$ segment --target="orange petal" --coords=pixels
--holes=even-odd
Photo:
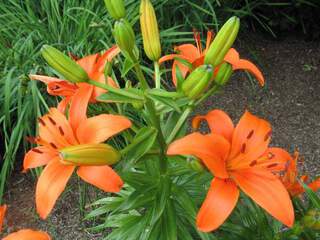
[[[111,167],[107,166],[80,166],[77,172],[78,176],[82,178],[85,182],[89,183],[106,192],[119,192],[123,186],[123,182],[120,177]]]
[[[229,158],[233,169],[239,168],[243,168],[244,166],[248,166],[255,160],[261,156],[265,153],[268,147],[271,137],[271,128],[270,124],[266,121],[257,117],[246,111],[244,115],[242,116],[233,133],[232,142],[231,152]]]
[[[236,70],[241,69],[249,71],[252,75],[253,74],[260,84],[262,86],[264,86],[265,81],[263,75],[256,65],[249,61],[248,60],[240,59],[239,53],[233,48],[231,48],[226,55],[224,59],[227,62],[233,65],[233,70]]]
[[[167,61],[174,60],[176,58],[182,58],[184,57],[178,54],[168,54],[170,55],[166,55],[160,58],[158,62],[160,63],[158,64],[162,64],[162,63]]]
[[[261,167],[266,168],[270,171],[283,171],[286,167],[287,165],[292,159],[291,155],[286,151],[284,149],[280,148],[272,147],[274,148],[269,148],[263,156],[257,160],[257,167]]]
[[[106,141],[110,137],[130,127],[131,127],[131,122],[125,117],[118,115],[102,114],[82,121],[77,131],[77,135],[78,139],[82,144],[87,143],[100,143]]]
[[[29,74],[29,78],[32,80],[38,80],[42,82],[47,84],[51,82],[62,82],[67,80],[63,80],[58,78],[52,77],[41,75],[35,75],[31,74],[30,76]]]
[[[97,61],[97,59],[99,56],[99,54],[92,54],[94,55],[89,55],[84,57],[84,58],[78,60],[77,63],[86,71],[89,76],[90,78],[93,72],[94,72],[94,68]]]
[[[25,172],[27,169],[34,168],[38,167],[43,166],[49,163],[50,161],[51,160],[58,155],[58,151],[54,151],[44,146],[38,146],[40,147],[36,147],[27,152],[24,158],[23,164],[23,168]]]
[[[75,85],[65,81],[60,81],[62,82],[49,82],[47,85],[47,91],[50,95],[57,96],[61,96],[68,97],[73,96],[78,88],[79,87]]]
[[[87,84],[83,84],[77,91],[74,95],[71,102],[70,106],[69,115],[69,121],[74,131],[78,128],[80,122],[86,119],[86,115],[88,104],[92,94],[93,88],[93,86]]]
[[[48,114],[45,115],[39,119],[39,135],[41,139],[48,143],[49,147],[53,148],[55,150],[73,144],[77,144],[77,141],[74,135],[70,125],[64,114],[62,114],[59,110],[55,108],[51,108]]]
[[[73,166],[67,166],[60,163],[59,158],[55,158],[47,165],[41,174],[38,180],[36,188],[36,205],[38,213],[42,219],[46,219],[50,213],[54,206],[56,201],[65,188],[67,183],[73,172],[75,167]]]
[[[187,74],[190,70],[188,67],[177,60],[176,59],[173,63],[172,68],[172,77],[173,83],[176,87],[177,85],[177,68],[179,69],[183,78],[185,78]]]
[[[197,218],[197,226],[199,230],[205,232],[209,232],[214,230],[224,223],[224,222],[231,213],[235,206],[238,200],[239,195],[239,191],[235,183],[231,180],[222,180],[218,178],[214,178],[205,200],[202,205],[198,213]]]
[[[320,190],[320,178],[317,179],[308,185],[310,189],[311,188],[314,192],[318,191],[319,188]]]
[[[71,101],[72,98],[70,97],[66,97],[62,99],[59,103],[57,107],[58,110],[63,114],[67,113],[66,112],[66,110]]]
[[[2,230],[2,229],[5,216],[7,209],[7,205],[1,205],[0,208],[0,234]]]
[[[232,173],[232,175],[237,183],[240,187],[242,191],[252,198],[255,202],[263,208],[271,215],[278,220],[287,226],[292,227],[294,222],[294,212],[291,200],[289,195],[285,188],[278,178],[271,173],[265,170],[251,169],[248,170],[236,171]]]
[[[169,145],[167,152],[168,155],[178,155],[176,154],[185,155],[192,155],[197,157],[201,159],[209,170],[211,171],[213,175],[222,178],[228,178],[228,174],[226,170],[226,166],[225,160],[229,152],[230,146],[229,142],[224,138],[222,136],[213,134],[209,135],[203,135],[199,133],[193,133],[175,141]]]
[[[96,63],[94,67],[94,72],[98,72],[103,73],[104,71],[105,66],[108,61],[110,61],[120,53],[120,48],[115,45],[110,48],[111,49],[106,50],[104,54],[100,55],[102,56],[98,58]]]
[[[11,234],[4,238],[3,240],[51,240],[51,238],[47,233],[40,231],[36,231],[29,229],[25,229]]]
[[[236,70],[240,69],[245,70],[249,72],[254,75],[255,78],[257,79],[261,86],[264,86],[265,82],[262,72],[258,69],[258,67],[251,62],[247,60],[241,59],[236,63],[238,64],[234,65],[233,64],[233,69]]]
[[[212,110],[214,111],[210,111],[207,115],[201,116],[197,116],[192,120],[192,124],[193,128],[198,128],[201,120],[206,120],[209,126],[211,133],[213,133],[224,136],[231,144],[232,134],[234,130],[234,126],[232,121],[228,115],[224,112],[220,110]]]
[[[176,47],[175,46],[175,51],[177,52],[185,58],[186,58],[192,62],[201,56],[199,51],[196,46],[195,46],[191,44],[183,44]]]

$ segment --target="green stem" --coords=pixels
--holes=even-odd
[[[177,134],[180,130],[185,122],[187,118],[193,109],[193,107],[189,106],[188,106],[182,114],[178,120],[176,124],[176,125],[167,139],[166,143],[168,144],[172,142],[175,138]]]
[[[161,88],[161,83],[160,72],[159,63],[156,61],[154,61],[155,77],[155,86],[158,90],[159,89]]]
[[[157,138],[157,140],[160,146],[159,161],[161,174],[165,174],[167,172],[167,168],[166,149],[167,148],[166,144],[162,131],[159,118],[157,115],[155,107],[153,102],[149,99],[147,99],[146,102],[146,108],[150,116],[152,124],[158,131]],[[148,89],[149,87],[142,71],[140,65],[133,55],[132,58],[136,63],[134,67],[137,77],[140,81],[141,87],[144,91]]]
[[[102,83],[89,79],[87,83],[88,83],[97,87],[104,89],[108,91],[116,94],[119,95],[136,99],[141,100],[143,100],[143,98],[140,98],[136,95],[126,91],[112,87],[106,84]]]
[[[211,89],[204,94],[195,104],[196,106],[203,102],[204,101],[209,97],[213,95],[214,93],[218,92],[221,88],[222,87],[218,85],[214,85]]]

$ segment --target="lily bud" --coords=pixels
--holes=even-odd
[[[207,87],[213,75],[213,69],[211,65],[202,65],[195,69],[187,78],[182,84],[182,90],[186,96],[187,96],[192,99],[196,99]]]
[[[105,4],[106,7],[108,11],[112,18],[115,18],[113,19],[118,20],[125,17],[126,13],[123,0],[104,0]]]
[[[209,48],[205,56],[204,63],[213,65],[215,67],[219,65],[223,60],[229,49],[230,49],[236,38],[239,30],[240,25],[240,21],[239,18],[234,16],[235,17],[232,17],[225,23],[217,34]]]
[[[115,40],[117,44],[121,51],[125,54],[132,54],[135,46],[135,35],[131,25],[130,24],[127,20],[123,19],[115,22],[113,33],[114,33]]]
[[[41,50],[41,53],[43,57],[51,67],[61,74],[69,81],[75,83],[85,82],[89,80],[89,78],[85,70],[78,64],[70,58],[57,49],[53,47],[48,45],[44,45]]]
[[[148,0],[141,0],[140,11],[140,23],[142,35],[143,40],[144,50],[146,54],[150,60],[155,61],[159,60],[159,59],[161,55],[161,48],[159,32],[157,20],[155,12],[151,2]]]
[[[120,158],[120,153],[109,145],[105,144],[80,144],[82,145],[77,145],[64,148],[64,149],[60,150],[61,162],[66,165],[85,166],[91,166],[110,165],[114,164],[118,162]]]
[[[227,83],[231,76],[233,72],[232,65],[228,63],[224,62],[226,63],[221,64],[220,68],[219,66],[218,72],[214,79],[215,83],[221,86],[225,85]]]

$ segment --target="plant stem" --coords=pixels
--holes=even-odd
[[[166,149],[167,148],[166,144],[162,131],[159,118],[157,115],[155,107],[153,102],[149,99],[147,99],[146,102],[146,108],[148,112],[150,115],[151,121],[154,127],[158,130],[157,139],[158,142],[160,146],[159,161],[161,174],[165,174],[167,172],[167,168]],[[140,64],[136,60],[134,57],[133,60],[138,63],[136,63],[134,68],[137,76],[141,84],[141,87],[144,91],[148,89],[149,87],[141,69]]]
[[[159,63],[156,61],[154,61],[155,77],[155,87],[159,89],[161,88],[161,81],[160,74]]]
[[[191,112],[193,108],[194,107],[188,106],[182,114],[178,120],[176,124],[176,125],[167,139],[166,143],[168,144],[173,141],[177,134],[178,133],[185,122],[187,118]]]

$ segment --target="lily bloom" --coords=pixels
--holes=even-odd
[[[79,94],[83,98],[78,98],[70,108],[69,119],[56,108],[51,108],[49,113],[39,119],[39,135],[35,141],[39,146],[32,149],[25,155],[23,168],[25,170],[46,165],[38,180],[36,188],[36,203],[37,211],[41,218],[45,219],[49,214],[54,206],[57,199],[63,191],[74,170],[78,167],[77,174],[83,180],[107,192],[119,192],[124,182],[110,166],[85,166],[71,165],[65,161],[61,152],[67,147],[85,144],[94,144],[103,143],[112,136],[130,127],[132,123],[127,118],[118,115],[104,114],[89,118],[86,117],[86,112],[88,100],[91,96],[91,92],[87,92],[85,88],[81,88]]]
[[[194,34],[194,38],[197,46],[190,44],[183,44],[176,47],[173,49],[178,53],[164,56],[158,60],[160,64],[166,61],[173,60],[172,71],[172,76],[173,82],[175,86],[177,85],[176,70],[177,66],[181,72],[184,79],[190,71],[189,67],[185,65],[178,60],[179,58],[185,60],[191,64],[195,68],[199,66],[204,64],[204,58],[207,51],[213,39],[213,35],[212,32],[208,31],[207,34],[206,46],[203,50],[201,42],[200,35],[197,31]],[[253,63],[249,61],[244,59],[240,59],[239,53],[233,48],[231,48],[224,58],[224,61],[230,63],[234,70],[245,70],[253,74],[260,84],[262,87],[265,81],[263,76],[260,70]],[[216,69],[215,74],[216,74],[218,69]]]
[[[239,197],[239,189],[240,189],[271,215],[284,224],[290,227],[294,224],[294,212],[290,196],[277,176],[272,173],[283,170],[290,157],[289,153],[280,148],[273,148],[268,147],[271,137],[271,127],[268,122],[253,115],[246,111],[235,128],[229,116],[224,112],[220,110],[214,110],[203,116],[197,116],[193,121],[193,127],[198,127],[201,120],[206,120],[211,130],[211,134],[203,134],[196,132],[188,135],[171,143],[167,151],[167,155],[192,155],[200,159],[209,170],[214,177],[206,197],[197,215],[197,225],[198,229],[204,232],[212,231],[218,228],[227,218],[235,207]]]
[[[2,230],[3,225],[5,214],[7,209],[7,205],[4,205],[0,206],[0,233]]]
[[[40,75],[29,75],[30,79],[34,80],[38,80],[47,84],[47,91],[50,95],[63,97],[63,100],[59,104],[57,108],[62,112],[65,112],[66,108],[71,102],[72,105],[72,99],[77,96],[78,91],[82,88],[84,88],[91,93],[90,102],[96,102],[96,97],[107,91],[106,90],[96,87],[86,83],[73,84],[66,80],[63,80],[58,78]],[[104,71],[105,64],[113,59],[120,51],[117,46],[114,46],[101,55],[99,53],[87,56],[76,61],[87,73],[90,78],[101,83],[106,83],[113,87],[118,87],[110,76],[106,81]]]
[[[283,183],[292,197],[295,197],[301,194],[305,191],[303,187],[299,181],[297,180],[299,176],[297,167],[297,163],[299,158],[299,153],[295,151],[294,157],[290,160],[288,165],[281,179]],[[301,182],[302,182],[308,185],[311,190],[316,191],[320,188],[320,178],[319,178],[312,182],[308,184],[307,184],[309,177],[306,175],[304,175],[300,177]]]
[[[47,233],[40,231],[36,231],[29,229],[25,229],[11,234],[4,238],[2,239],[5,240],[51,240],[51,238]]]

